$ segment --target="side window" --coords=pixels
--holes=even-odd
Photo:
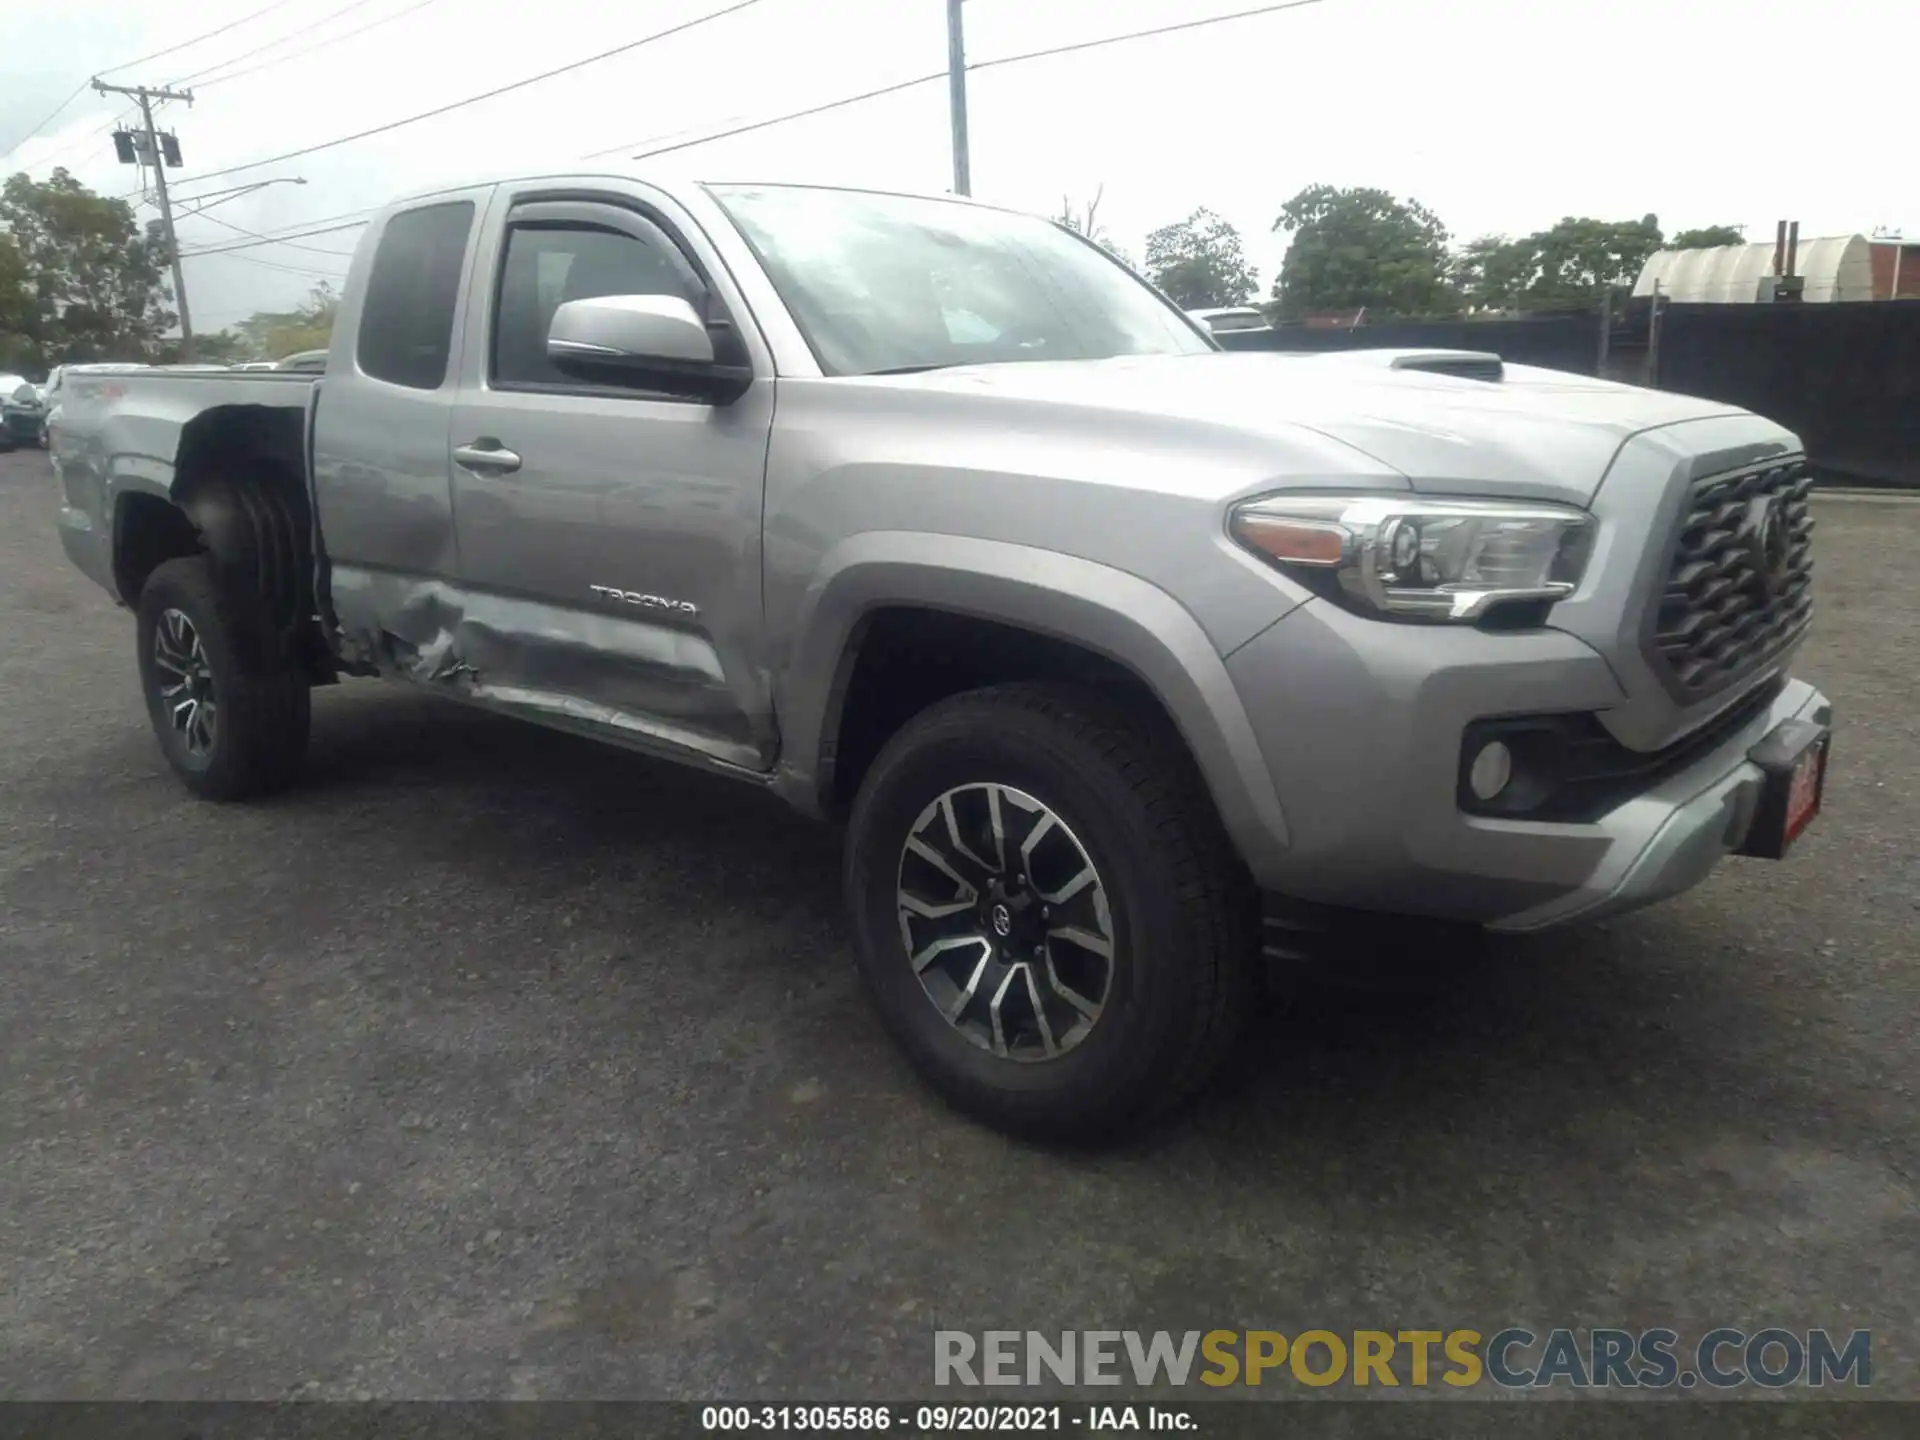
[[[511,224],[499,281],[492,342],[491,375],[495,382],[509,384],[577,384],[549,363],[545,345],[552,316],[563,302],[610,295],[676,295],[700,309],[705,301],[705,288],[681,251],[663,231],[638,216],[622,218],[636,233],[575,223]]]
[[[472,202],[463,201],[427,206],[397,214],[387,222],[375,254],[362,307],[356,359],[363,373],[390,383],[422,390],[437,390],[446,379],[463,260],[475,212]]]

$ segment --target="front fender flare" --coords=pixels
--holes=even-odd
[[[776,786],[789,800],[816,814],[824,811],[840,708],[851,672],[852,643],[863,616],[884,606],[909,605],[937,609],[1021,628],[1090,649],[1127,668],[1157,697],[1187,742],[1232,839],[1256,873],[1287,849],[1285,819],[1255,733],[1218,651],[1193,615],[1164,591],[1137,576],[1085,559],[1005,542],[917,532],[862,533],[830,549],[800,602],[778,704],[784,751]],[[1289,606],[1278,594],[1275,619]]]

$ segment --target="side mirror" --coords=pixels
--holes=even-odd
[[[592,382],[625,385],[641,384],[667,392],[725,404],[743,393],[753,378],[749,367],[719,364],[709,329],[694,307],[681,297],[655,294],[591,297],[561,304],[550,322],[546,348],[549,361],[563,373]]]

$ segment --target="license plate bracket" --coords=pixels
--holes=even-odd
[[[1747,857],[1780,860],[1820,813],[1831,748],[1831,726],[1812,720],[1790,719],[1779,724],[1749,751],[1748,758],[1763,771],[1764,779],[1760,800],[1744,841],[1736,853]]]

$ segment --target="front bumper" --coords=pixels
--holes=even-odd
[[[1626,699],[1612,670],[1586,642],[1556,629],[1496,635],[1465,628],[1386,625],[1316,600],[1233,652],[1227,666],[1253,723],[1287,820],[1287,844],[1255,867],[1257,882],[1280,894],[1324,904],[1457,920],[1509,930],[1532,930],[1635,908],[1696,885],[1744,840],[1760,797],[1762,774],[1746,754],[1771,728],[1791,717],[1819,718],[1828,701],[1810,684],[1789,680],[1770,704],[1685,765],[1590,823],[1555,823],[1475,817],[1459,809],[1456,790],[1462,732],[1471,721],[1495,716],[1611,710]]]
[[[1596,824],[1614,839],[1601,865],[1580,888],[1560,898],[1493,922],[1493,928],[1511,931],[1539,930],[1573,920],[1592,920],[1640,907],[1680,893],[1703,881],[1718,862],[1741,847],[1754,820],[1765,779],[1760,767],[1747,758],[1752,747],[1785,719],[1831,720],[1831,707],[1825,696],[1807,682],[1789,681],[1770,707],[1694,764],[1615,810]]]

